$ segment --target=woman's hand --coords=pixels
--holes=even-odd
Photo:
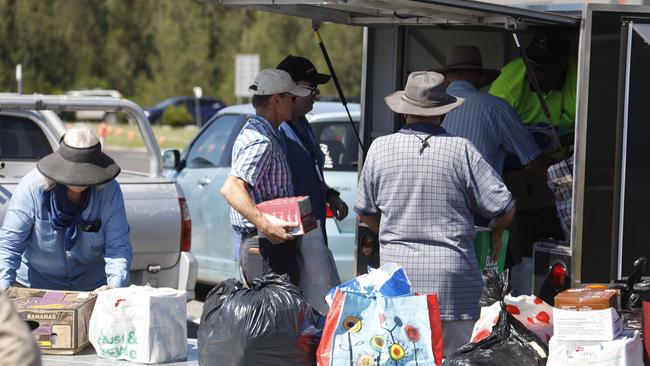
[[[116,288],[112,285],[103,285],[96,289],[91,292],[91,295],[95,296],[99,293],[98,292],[107,290]]]

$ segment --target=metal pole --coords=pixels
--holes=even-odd
[[[318,25],[315,21],[312,26],[318,43],[329,70],[338,93],[340,98],[343,105],[346,110],[351,125],[354,131],[364,156],[366,155],[366,151],[364,146],[361,140],[360,136],[349,111],[345,97],[338,79],[330,59],[327,51],[318,30]]]
[[[202,126],[201,116],[200,109],[200,102],[199,98],[195,97],[195,122],[198,127]]]

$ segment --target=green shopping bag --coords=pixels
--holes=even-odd
[[[491,247],[490,234],[492,229],[484,227],[475,227],[476,231],[476,235],[474,243],[475,245],[475,251],[477,260],[481,269],[495,269],[499,274],[504,270],[506,254],[509,235],[509,231],[504,229],[502,236],[502,246],[500,254],[496,262],[490,261]]]

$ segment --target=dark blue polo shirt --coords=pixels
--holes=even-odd
[[[325,230],[326,208],[326,185],[323,178],[323,172],[324,156],[316,140],[313,132],[306,118],[302,117],[297,121],[301,128],[297,128],[290,122],[283,122],[279,128],[280,132],[285,138],[286,146],[287,158],[292,175],[292,180],[295,196],[309,196],[312,209],[316,219],[320,220],[326,242],[327,236]]]

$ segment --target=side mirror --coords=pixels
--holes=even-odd
[[[175,149],[166,149],[162,151],[163,169],[169,169],[178,170],[180,166],[180,154],[179,150]]]

